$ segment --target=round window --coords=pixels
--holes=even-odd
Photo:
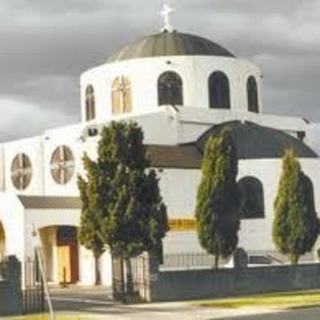
[[[11,179],[13,184],[16,189],[20,190],[24,190],[30,185],[32,177],[32,166],[30,158],[25,154],[23,153],[19,153],[21,154],[16,155],[12,162],[11,169]]]
[[[63,145],[56,148],[52,155],[51,162],[51,174],[54,181],[59,184],[63,185],[68,183],[72,178],[74,174],[75,168],[75,163],[73,154],[70,148],[64,145]]]

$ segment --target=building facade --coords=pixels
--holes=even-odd
[[[300,159],[303,169],[313,184],[316,209],[320,210],[320,162],[316,153],[312,148],[312,124],[301,118],[264,114],[262,98],[262,71],[254,63],[238,58],[226,49],[211,41],[200,37],[165,29],[161,33],[145,37],[117,52],[102,65],[89,70],[81,75],[81,123],[46,131],[43,135],[0,144],[0,254],[15,254],[23,262],[34,258],[33,231],[38,231],[49,282],[57,283],[66,280],[71,283],[94,284],[94,261],[91,253],[79,244],[76,233],[80,222],[81,206],[77,184],[77,174],[83,175],[82,156],[85,151],[95,160],[100,129],[112,121],[135,121],[143,128],[148,156],[160,179],[161,192],[168,209],[171,229],[164,241],[164,253],[201,252],[196,233],[194,215],[197,189],[201,178],[201,163],[205,142],[225,127],[229,128],[239,156],[239,185],[242,196],[240,241],[239,245],[247,250],[274,250],[271,235],[273,207],[281,171],[281,158],[286,148],[293,148]],[[111,259],[108,250],[101,260],[102,279],[104,284],[111,285]]]

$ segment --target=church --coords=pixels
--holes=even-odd
[[[94,261],[91,253],[79,244],[77,237],[77,229],[80,223],[81,207],[77,185],[77,174],[83,174],[82,155],[86,152],[95,159],[100,130],[111,121],[133,121],[138,123],[144,131],[147,154],[160,179],[161,194],[167,206],[170,223],[170,231],[164,241],[164,253],[182,253],[201,252],[196,233],[194,214],[197,190],[201,176],[201,162],[206,141],[225,127],[229,129],[239,157],[239,186],[241,191],[243,208],[239,236],[239,246],[249,251],[275,251],[271,236],[273,216],[273,203],[276,196],[282,165],[281,157],[287,148],[292,148],[299,157],[303,170],[313,183],[316,210],[320,212],[320,161],[313,147],[312,130],[314,125],[303,118],[265,114],[262,101],[263,75],[259,67],[252,62],[239,58],[227,49],[205,38],[176,31],[170,24],[171,8],[166,5],[164,10],[165,26],[160,33],[147,36],[127,45],[108,58],[104,64],[90,69],[81,75],[81,123],[46,131],[42,135],[0,144],[0,256],[12,254],[17,256],[23,263],[34,259],[33,230],[38,231],[48,282],[60,283],[65,277],[69,283],[94,284]],[[102,279],[104,284],[111,285],[111,259],[108,250],[101,260]]]

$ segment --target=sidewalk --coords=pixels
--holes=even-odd
[[[77,314],[90,315],[90,319],[123,320],[142,320],[146,319],[157,320],[175,320],[179,319],[186,320],[204,320],[221,319],[260,314],[268,314],[277,312],[277,310],[264,309],[258,308],[234,309],[217,309],[194,306],[189,302],[158,303],[133,305],[124,305],[111,300],[111,291],[107,288],[101,287],[97,288],[77,287],[78,286],[65,289],[61,289],[57,288],[51,289],[54,307],[56,311],[63,312],[76,312]]]

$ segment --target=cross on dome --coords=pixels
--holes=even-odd
[[[161,12],[161,16],[163,17],[164,21],[164,27],[162,30],[162,31],[173,32],[174,30],[173,26],[171,24],[171,14],[175,12],[170,3],[170,0],[164,0],[164,4],[163,9]]]

